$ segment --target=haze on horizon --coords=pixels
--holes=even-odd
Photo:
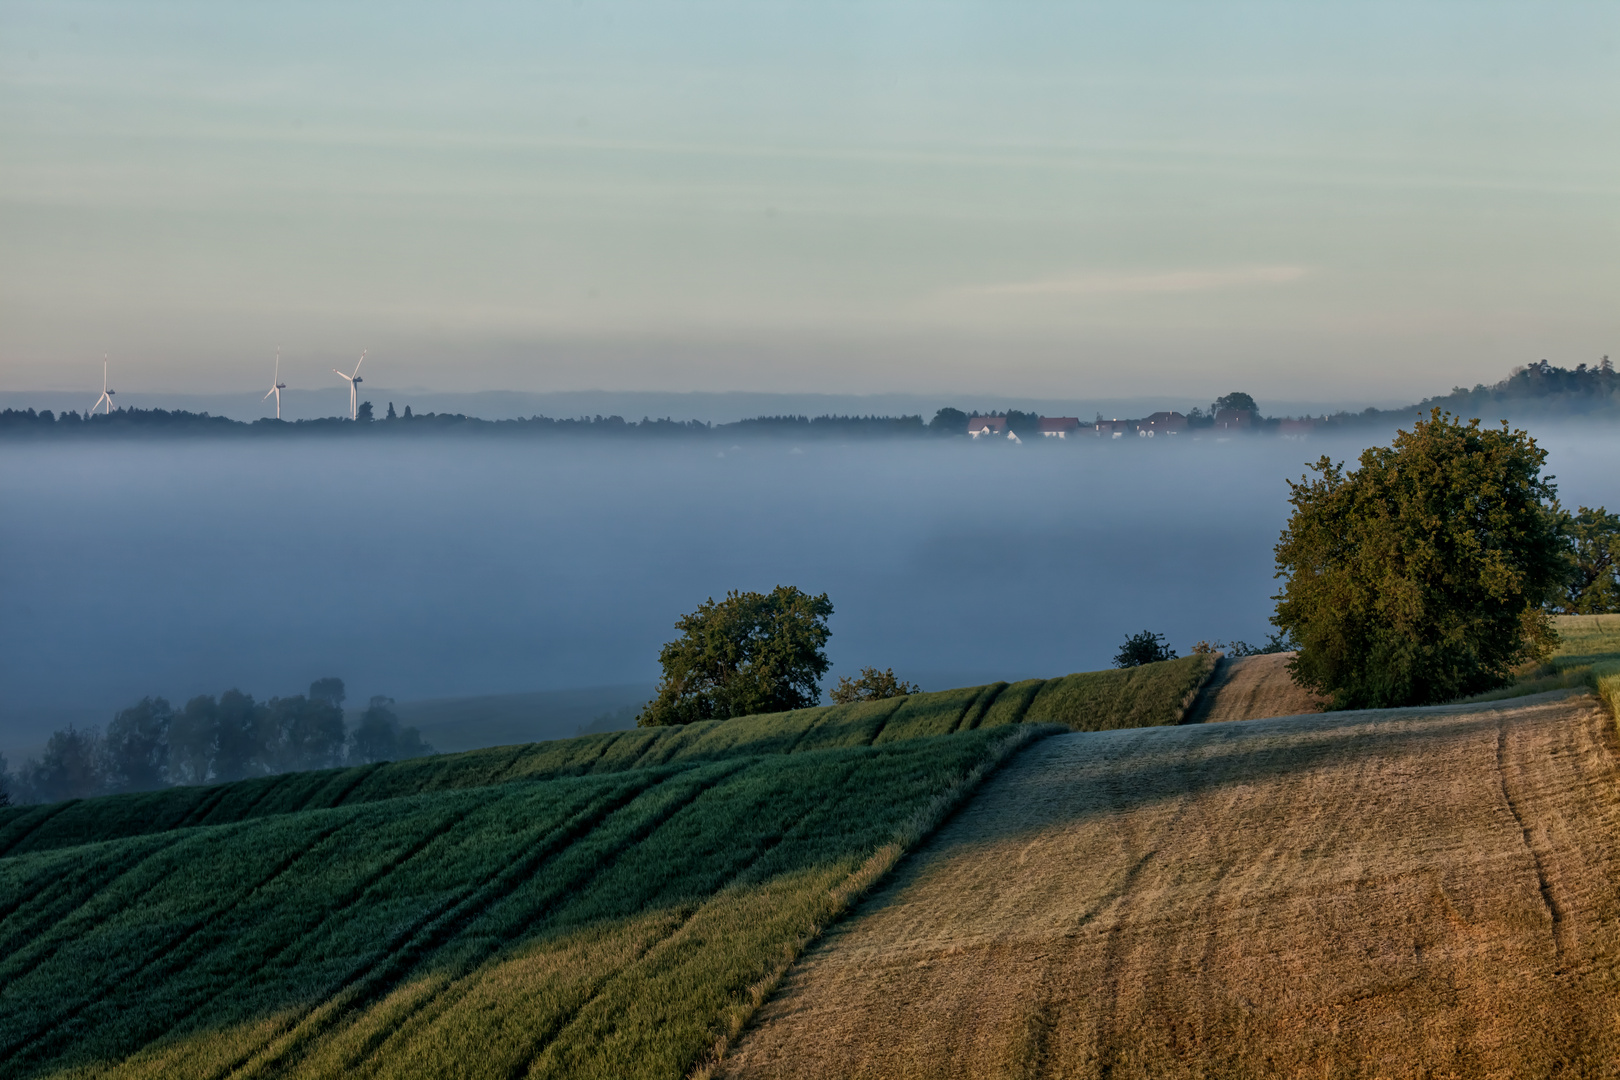
[[[1190,401],[1242,386],[1264,397],[1410,399],[1497,377],[1540,356],[1571,365],[1617,351],[1620,7],[1594,4],[1105,4],[628,2],[538,5],[213,5],[185,3],[0,3],[0,391],[89,388],[109,352],[123,391],[235,392],[266,383],[276,346],[292,387],[322,388],[365,347],[379,384],[453,390],[965,391],[1060,397],[1130,396],[1173,388]]]

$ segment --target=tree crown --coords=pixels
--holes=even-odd
[[[1329,698],[1337,709],[1430,704],[1480,692],[1505,683],[1515,666],[1543,656],[1555,637],[1543,608],[1568,577],[1566,546],[1552,478],[1540,475],[1546,454],[1527,433],[1465,423],[1437,409],[1387,446],[1367,449],[1354,473],[1324,456],[1311,467],[1317,476],[1290,483],[1293,513],[1275,549],[1277,577],[1285,579],[1272,622],[1300,644],[1291,668],[1297,681]]]
[[[675,623],[683,636],[665,645],[660,653],[663,676],[656,695],[637,718],[639,726],[655,726],[794,709],[816,704],[820,696],[819,680],[830,666],[823,649],[831,633],[826,624],[834,609],[827,595],[811,596],[792,586],[778,586],[769,594],[733,591],[720,601],[710,600]]]

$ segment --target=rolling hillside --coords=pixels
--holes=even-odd
[[[1183,727],[1056,736],[1020,756],[793,969],[722,1068],[729,1078],[889,1077],[1617,1076],[1620,1018],[1612,1008],[1620,967],[1620,735],[1620,615],[1560,617],[1560,654],[1494,699],[1432,708],[1304,715],[1312,703],[1287,681],[1284,656],[1245,657],[1216,672]]]
[[[1080,730],[1178,722],[1208,666],[1195,658],[1130,671],[1086,674],[665,729],[629,731],[372,766],[0,811],[0,1061],[16,1076],[683,1076],[736,1033],[796,954],[1005,757],[1062,724]]]
[[[1347,713],[1054,737],[1025,752],[794,969],[727,1062],[723,1075],[736,1078],[1165,1077],[1613,1076],[1620,1061],[1620,1016],[1613,1005],[1620,976],[1620,746],[1612,717],[1586,692],[1566,691],[1477,706]]]

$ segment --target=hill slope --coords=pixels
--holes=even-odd
[[[1491,705],[1351,713],[1054,737],[1024,753],[795,968],[726,1064],[727,1077],[1126,1077],[1614,1075],[1620,1044],[1614,993],[1620,974],[1620,780],[1614,723],[1588,694],[1566,693]]]
[[[1233,658],[1222,658],[1184,721],[1188,723],[1216,723],[1320,712],[1322,699],[1294,683],[1287,666],[1295,654],[1286,652]]]
[[[1038,729],[1011,727],[938,738],[783,755],[736,753],[724,760],[644,766],[601,775],[461,787],[33,851],[0,859],[0,1053],[10,1075],[55,1075],[67,1068],[117,1076],[678,1076],[751,1010],[755,993],[914,836],[973,785],[975,774]]]
[[[738,1030],[799,951],[1008,754],[1057,728],[1030,721],[1061,718],[1075,728],[1175,723],[1207,665],[1188,661],[661,729],[628,731],[384,764],[0,811],[0,1061],[13,1076],[530,1076],[679,1078]]]

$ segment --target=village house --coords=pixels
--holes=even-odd
[[[1077,418],[1067,417],[1043,417],[1038,417],[1038,429],[1043,437],[1066,438],[1068,433],[1078,431],[1080,424]]]
[[[1297,438],[1305,435],[1314,430],[1316,423],[1313,419],[1306,418],[1304,419],[1285,419],[1280,421],[1278,425],[1279,434],[1285,437]]]
[[[974,440],[982,436],[1007,434],[1006,423],[1006,418],[999,416],[973,416],[968,423],[968,433]]]
[[[1109,420],[1098,420],[1094,426],[1094,435],[1098,437],[1106,437],[1119,438],[1132,429],[1132,421],[1116,419]]]
[[[1243,430],[1250,430],[1254,427],[1255,415],[1252,410],[1223,408],[1216,411],[1213,427],[1218,431]]]
[[[1175,435],[1187,429],[1187,418],[1179,412],[1167,411],[1158,411],[1137,423],[1137,435],[1151,438],[1161,434]]]

